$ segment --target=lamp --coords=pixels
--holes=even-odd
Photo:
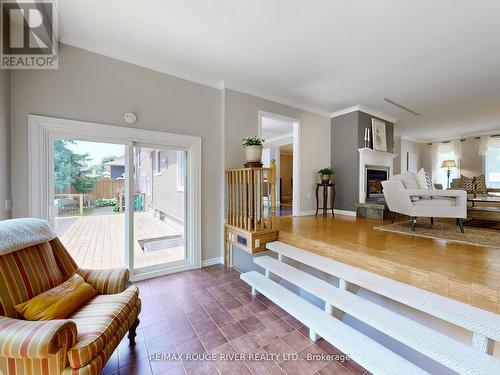
[[[450,168],[456,168],[457,166],[456,161],[454,160],[444,160],[442,163],[441,168],[447,168],[447,172],[446,170],[447,176],[447,188],[450,188],[450,178],[451,172]]]

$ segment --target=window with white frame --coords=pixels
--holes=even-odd
[[[485,170],[486,186],[490,188],[500,188],[500,148],[489,146],[485,154],[485,160],[484,158],[485,166]]]
[[[185,187],[186,173],[186,165],[185,161],[186,159],[185,155],[185,151],[177,151],[177,191],[180,192],[184,192]]]
[[[154,166],[155,174],[157,175],[161,175],[162,173],[162,152],[160,151],[155,151],[154,154]]]

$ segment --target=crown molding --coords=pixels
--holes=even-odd
[[[360,104],[340,110],[334,112],[330,114],[330,117],[333,118],[349,113],[360,111],[382,119],[390,122],[395,124],[398,120],[397,118],[387,115],[379,111],[370,108]]]
[[[299,103],[277,96],[270,95],[266,93],[260,91],[237,85],[234,85],[226,82],[225,88],[230,90],[249,95],[262,99],[267,100],[297,109],[312,113],[329,118],[330,116],[329,112],[310,106]]]

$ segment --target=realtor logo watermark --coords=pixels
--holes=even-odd
[[[57,20],[55,0],[38,0],[34,1],[24,0],[1,0],[1,41],[0,68],[5,69],[58,69],[57,46]]]

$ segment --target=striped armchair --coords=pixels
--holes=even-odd
[[[141,307],[137,286],[128,286],[129,274],[127,269],[92,270],[80,269],[45,221],[37,219],[14,219],[0,222],[0,375],[48,375],[57,374],[88,375],[99,374],[117,346],[128,331],[131,344],[135,343],[135,332],[139,322],[138,318]],[[17,314],[14,306],[60,284],[77,272],[97,291],[97,295],[66,319],[46,321],[27,321]]]

